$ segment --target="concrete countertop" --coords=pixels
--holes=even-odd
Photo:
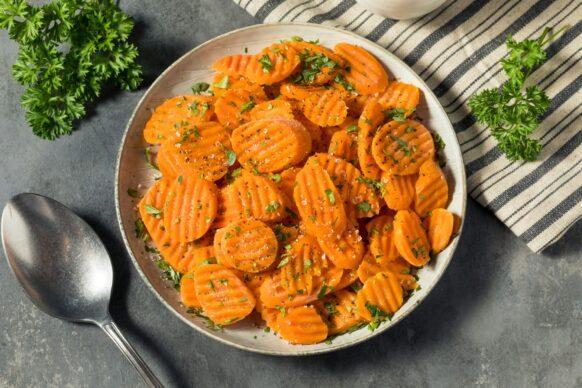
[[[533,253],[490,213],[469,199],[464,234],[454,259],[438,286],[417,310],[390,331],[363,344],[331,354],[306,358],[277,358],[248,353],[222,345],[192,330],[165,309],[143,283],[125,251],[117,225],[113,199],[114,165],[123,130],[136,102],[159,73],[190,48],[225,32],[257,22],[229,0],[193,0],[187,1],[125,0],[121,7],[137,20],[136,37],[146,74],[144,88],[134,93],[114,92],[103,97],[73,135],[51,143],[34,137],[25,122],[19,99],[22,91],[9,74],[18,49],[3,30],[0,34],[0,152],[4,156],[0,174],[0,205],[19,192],[30,191],[50,196],[70,206],[88,221],[104,239],[114,262],[116,277],[112,314],[125,334],[168,386],[224,387],[325,386],[343,387],[384,386],[418,387],[423,386],[461,387],[474,385],[522,387],[547,386],[582,387],[582,223],[540,256]],[[2,258],[0,265],[0,386],[141,387],[141,379],[106,336],[97,327],[67,323],[48,317],[31,305]]]

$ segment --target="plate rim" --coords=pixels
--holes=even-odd
[[[413,69],[397,56],[377,43],[370,40],[351,31],[324,25],[312,23],[265,23],[261,24],[255,24],[226,32],[208,40],[194,47],[178,58],[162,72],[156,78],[147,89],[135,106],[128,120],[121,139],[116,161],[114,189],[115,206],[117,221],[125,248],[145,285],[153,292],[163,305],[182,321],[198,332],[223,344],[254,353],[275,356],[307,356],[323,354],[351,347],[369,340],[395,326],[414,311],[430,294],[442,278],[454,256],[464,228],[467,199],[466,172],[459,141],[449,117],[437,97],[424,81]],[[452,131],[460,155],[461,185],[464,195],[461,196],[461,224],[458,234],[450,246],[451,252],[444,265],[442,272],[436,276],[431,286],[427,288],[426,295],[411,306],[407,313],[391,321],[389,325],[384,325],[364,337],[356,339],[349,343],[324,348],[290,352],[251,348],[221,337],[211,332],[203,330],[174,309],[154,287],[147,277],[130,246],[122,220],[120,206],[120,173],[121,161],[130,128],[141,105],[164,76],[194,51],[198,50],[216,41],[241,32],[254,29],[269,28],[279,26],[283,27],[298,26],[323,29],[341,34],[346,34],[358,40],[363,40],[384,52],[409,70],[419,84],[423,86],[423,93],[428,94],[438,103],[438,107],[447,119],[446,123],[448,127],[442,129]]]

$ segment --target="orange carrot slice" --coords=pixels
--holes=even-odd
[[[416,174],[408,175],[397,175],[384,172],[382,173],[381,182],[383,186],[382,192],[384,200],[389,208],[395,210],[404,210],[410,208],[415,196],[415,184],[418,177]]]
[[[396,260],[400,255],[394,244],[393,237],[393,219],[392,215],[380,215],[371,220],[367,225],[368,237],[370,245],[370,251],[376,261],[385,265],[390,262]]]
[[[448,199],[448,185],[444,174],[436,161],[431,159],[426,161],[420,166],[419,177],[415,185],[416,196],[415,197],[415,210],[420,217],[426,216],[432,209],[443,208],[447,205]]]
[[[357,270],[344,270],[343,273],[342,277],[340,281],[334,289],[335,290],[337,291],[347,287],[353,284],[358,278]]]
[[[164,227],[177,242],[189,242],[197,239],[203,236],[209,229],[216,215],[217,207],[217,190],[216,185],[212,182],[201,179],[196,175],[187,175],[181,176],[174,180],[170,186],[163,210],[164,217]]]
[[[256,120],[240,126],[233,131],[231,139],[232,145],[238,157],[239,162],[248,169],[255,169],[261,173],[281,171],[301,162],[311,152],[311,137],[303,125],[297,121],[277,118],[273,119]]]
[[[428,237],[432,251],[435,255],[447,247],[453,234],[454,220],[454,215],[445,209],[437,208],[430,211],[430,215],[424,220],[424,224],[428,232]]]
[[[303,86],[292,83],[282,83],[280,87],[280,91],[281,95],[290,99],[302,101],[305,100],[314,94],[320,94],[324,93],[327,89],[323,87],[313,86]]]
[[[287,311],[278,315],[277,319],[278,333],[284,339],[294,344],[314,344],[326,340],[328,333],[328,328],[317,311],[313,306],[302,306],[287,309]]]
[[[364,256],[364,257],[357,271],[359,280],[363,283],[369,278],[374,276],[378,273],[383,272],[391,272],[397,275],[402,286],[406,289],[411,289],[409,283],[410,264],[400,257],[391,262],[382,262],[377,260],[369,253]],[[413,276],[411,280],[415,280]]]
[[[152,115],[146,124],[144,130],[144,139],[151,144],[160,144],[164,141],[179,128],[206,121],[210,121],[214,115],[214,97],[210,96],[185,95],[171,98],[165,101],[155,109]]]
[[[194,278],[196,295],[206,315],[216,324],[225,325],[231,324],[241,320],[252,312],[255,306],[255,298],[252,293],[236,275],[234,272],[225,267],[218,264],[210,264],[199,267],[194,273]]]
[[[424,228],[418,216],[413,211],[407,210],[399,210],[394,218],[394,225],[393,240],[396,247],[401,256],[412,265],[420,267],[426,264],[430,259],[429,250],[430,252],[430,245]]]
[[[264,101],[262,96],[245,89],[229,89],[216,100],[215,107],[216,116],[221,124],[230,129],[233,129],[244,123],[251,121],[251,111],[255,105]]]
[[[404,115],[409,116],[416,108],[419,102],[420,96],[420,91],[416,86],[396,81],[389,83],[387,88],[378,99],[379,103],[387,110],[391,110],[396,109],[402,112]]]
[[[348,115],[357,118],[359,118],[363,112],[365,106],[368,102],[370,100],[370,96],[366,95],[362,95],[351,93],[346,101],[348,108]],[[332,85],[336,87],[336,84]]]
[[[230,224],[222,230],[221,249],[221,256],[225,258],[226,262],[231,263],[233,267],[242,271],[254,273],[263,271],[269,268],[276,258],[278,247],[277,239],[271,228],[261,221],[249,219],[235,222]]]
[[[294,189],[294,200],[300,215],[307,229],[312,234],[322,233],[329,234],[333,233],[340,234],[345,230],[347,223],[346,214],[343,202],[329,175],[321,166],[312,163],[307,165],[297,174],[296,181],[296,185]]]
[[[228,132],[222,125],[214,122],[207,122],[180,129],[162,145],[160,152],[167,153],[167,164],[172,166],[163,169],[162,173],[169,178],[174,178],[181,174],[195,173],[207,180],[216,181],[225,175],[229,165],[233,163],[232,157],[234,153],[230,150],[230,144]]]
[[[327,260],[324,254],[313,237],[304,235],[297,238],[286,250],[278,266],[280,269],[282,284],[285,289],[292,295],[299,294],[311,294],[313,291],[313,286],[320,283],[317,278],[322,276],[328,266]]]
[[[182,303],[187,307],[192,307],[197,308],[202,307],[196,296],[195,288],[194,273],[188,273],[181,277],[180,284],[180,295]]]
[[[247,79],[241,76],[231,76],[220,73],[217,73],[214,78],[214,81],[211,86],[212,91],[216,99],[217,98],[223,96],[228,90],[235,89],[240,89],[247,90],[252,95],[265,102],[268,98],[263,87],[257,84],[251,82]]]
[[[261,313],[261,317],[265,322],[267,327],[274,332],[278,332],[279,328],[277,322],[277,318],[280,313],[277,309],[273,308],[264,308],[259,312]]]
[[[347,116],[347,106],[345,102],[345,95],[338,91],[330,89],[320,93],[312,93],[304,100],[302,112],[312,123],[325,127],[336,126],[342,124],[345,120]]]
[[[254,106],[250,112],[251,120],[259,120],[267,118],[273,118],[294,119],[293,108],[290,102],[283,100],[279,99],[277,100],[272,100],[263,102],[258,104]]]
[[[206,264],[215,263],[216,259],[214,250],[214,246],[200,246],[198,247],[191,243],[192,244],[187,244],[187,248],[184,253],[182,259],[178,262],[177,266],[177,270],[182,273],[186,273],[194,271],[199,265]]]
[[[356,304],[358,309],[358,314],[368,321],[381,321],[391,317],[403,304],[403,290],[396,275],[390,272],[381,272],[366,280],[362,289],[358,291]]]
[[[278,188],[290,199],[294,198],[293,197],[293,191],[295,186],[295,182],[297,174],[301,171],[301,167],[292,167],[285,170],[280,173],[280,179],[277,183]]]
[[[356,292],[345,290],[341,290],[327,296],[323,300],[315,302],[315,305],[328,322],[329,330],[330,335],[342,333],[350,329],[359,324],[363,321],[357,311],[358,309],[356,303]]]
[[[378,127],[385,121],[385,116],[383,112],[382,107],[375,99],[370,99],[370,101],[366,104],[358,122],[359,133],[358,138],[358,149],[357,149],[359,164],[361,170],[364,176],[370,179],[379,180],[382,172],[372,155],[372,143]]]
[[[264,306],[260,300],[260,288],[264,281],[271,276],[276,270],[269,270],[258,273],[250,273],[246,272],[242,274],[241,278],[245,285],[253,294],[255,296],[256,302],[255,308],[259,313],[262,312]]]
[[[432,136],[426,128],[418,122],[411,120],[405,122],[391,121],[378,130],[373,139],[372,146],[372,154],[376,162],[381,169],[392,174],[405,175],[414,174],[418,172],[420,165],[434,156],[435,148]]]
[[[352,123],[347,130],[342,130],[335,132],[332,136],[328,150],[328,154],[342,158],[356,166],[358,160],[357,151],[357,140],[358,128],[356,123]]]
[[[309,85],[324,85],[334,79],[340,69],[345,65],[345,61],[331,50],[319,45],[303,41],[290,41],[287,44],[294,48],[299,54],[301,61],[301,68],[295,77],[294,82]]]
[[[358,229],[349,224],[345,231],[339,235],[333,233],[329,234],[319,233],[317,236],[317,240],[321,248],[333,263],[336,267],[344,269],[354,269],[358,267],[364,254],[365,248],[362,237],[359,234]]]
[[[334,52],[346,60],[348,68],[345,72],[345,80],[354,87],[359,94],[369,95],[383,91],[388,85],[388,76],[383,66],[374,56],[364,49],[360,47],[346,43],[338,43],[334,48]]]

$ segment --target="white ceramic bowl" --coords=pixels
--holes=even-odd
[[[446,0],[423,0],[412,2],[409,0],[356,0],[359,4],[370,11],[385,17],[399,20],[412,19],[422,16],[431,12],[446,2]]]
[[[451,193],[450,210],[464,219],[466,199],[465,173],[460,149],[454,132],[445,112],[431,91],[411,69],[396,57],[379,46],[359,36],[342,30],[311,24],[277,24],[273,25],[257,25],[237,30],[217,37],[191,50],[163,72],[147,91],[136,107],[126,129],[118,156],[115,191],[118,220],[127,249],[136,267],[148,286],[173,313],[194,329],[224,343],[246,350],[273,355],[302,355],[323,353],[347,347],[366,340],[385,331],[408,315],[430,292],[441,277],[452,257],[458,241],[458,237],[428,265],[419,271],[421,290],[415,293],[394,316],[392,320],[384,323],[374,333],[365,328],[336,338],[331,345],[324,343],[306,346],[290,345],[271,333],[265,333],[250,322],[243,321],[218,332],[209,329],[203,320],[189,313],[180,303],[179,295],[162,276],[151,255],[145,252],[143,242],[135,237],[136,204],[137,200],[127,195],[127,189],[141,187],[145,190],[153,180],[153,173],[145,163],[144,150],[147,145],[142,138],[142,130],[153,109],[165,99],[177,95],[189,93],[191,85],[198,81],[211,81],[213,74],[209,67],[217,59],[228,54],[243,53],[246,47],[250,53],[258,52],[261,48],[294,35],[299,35],[308,40],[319,38],[322,45],[332,47],[339,42],[347,42],[361,46],[377,57],[387,68],[391,78],[414,84],[420,88],[423,96],[417,112],[428,128],[438,133],[445,142],[446,173]]]

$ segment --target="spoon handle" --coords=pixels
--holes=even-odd
[[[164,388],[163,384],[160,382],[143,360],[125,338],[120,331],[117,326],[112,320],[109,320],[99,325],[117,346],[134,367],[135,367],[148,386],[156,388]]]

